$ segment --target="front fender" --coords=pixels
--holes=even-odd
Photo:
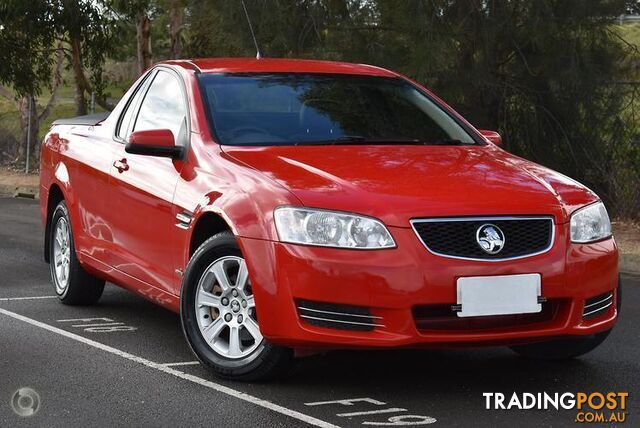
[[[185,166],[177,183],[174,201],[175,215],[184,214],[192,218],[186,234],[181,234],[183,241],[179,243],[184,250],[182,266],[186,266],[190,257],[190,246],[196,226],[203,216],[212,213],[223,219],[235,236],[248,238],[274,241],[278,239],[273,216],[274,209],[281,205],[301,205],[300,201],[290,192],[261,173],[235,161],[218,150],[218,155],[213,160],[213,165],[206,168]]]

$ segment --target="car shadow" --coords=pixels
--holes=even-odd
[[[550,361],[529,359],[519,356],[506,347],[494,347],[470,349],[450,349],[355,350],[333,351],[297,359],[293,369],[275,382],[285,388],[325,388],[329,384],[340,390],[369,391],[391,391],[410,394],[454,394],[458,396],[462,391],[477,397],[478,391],[524,391],[537,392],[590,390],[616,386],[629,387],[625,373],[629,373],[636,369],[628,361],[628,355],[619,352],[629,334],[620,324],[599,348],[580,358],[566,361]],[[143,319],[154,326],[152,336],[178,347],[186,344],[182,335],[178,316],[138,297],[134,297],[124,290],[113,290],[101,302],[99,307],[124,318],[126,314],[136,314],[136,318]]]
[[[413,350],[391,351],[337,351],[298,360],[295,371],[281,381],[288,384],[354,384],[366,390],[374,390],[383,383],[386,389],[393,388],[399,391],[408,386],[412,391],[457,392],[461,389],[489,391],[517,390],[522,391],[565,390],[583,384],[586,378],[592,384],[608,384],[611,374],[606,365],[587,357],[566,361],[542,361],[519,357],[507,348],[488,348],[468,350]]]

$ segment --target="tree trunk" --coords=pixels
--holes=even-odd
[[[181,33],[183,28],[184,10],[179,1],[173,0],[169,15],[169,27],[171,43],[170,48],[170,55],[171,59],[180,59],[182,55],[182,44]]]
[[[57,48],[56,63],[52,73],[51,84],[51,96],[41,112],[37,115],[38,126],[49,116],[57,102],[58,91],[62,80],[61,72],[64,60],[63,42],[59,42]]]
[[[87,103],[85,95],[85,91],[88,91],[86,79],[84,72],[82,61],[81,47],[80,40],[74,39],[70,41],[71,47],[71,60],[75,84],[75,95],[76,115],[87,115]]]
[[[37,166],[40,152],[40,144],[39,133],[41,124],[49,115],[56,102],[58,92],[61,82],[61,72],[64,61],[64,53],[62,49],[62,43],[59,43],[56,58],[56,62],[52,72],[51,89],[51,96],[44,108],[39,114],[35,95],[28,94],[19,99],[15,99],[12,91],[3,86],[0,86],[0,95],[12,100],[16,100],[16,105],[19,115],[21,130],[21,136],[20,141],[15,150],[16,162],[21,162],[26,160],[26,153],[27,143],[29,144],[30,160],[30,166]]]
[[[151,27],[149,18],[146,10],[143,10],[138,13],[137,18],[136,31],[137,29],[137,47],[138,67],[139,75],[143,74],[151,65],[152,61],[151,38]]]
[[[71,59],[74,76],[76,95],[75,94],[76,112],[77,115],[84,115],[88,114],[86,95],[92,93],[92,87],[85,74],[81,54],[81,42],[78,40],[72,40],[71,42],[72,54]],[[111,111],[115,107],[102,95],[96,93],[96,103],[106,110]],[[59,70],[59,62],[57,68]]]
[[[109,102],[106,97],[97,95],[95,100],[98,105],[104,109],[108,111],[112,111],[114,109],[115,105],[115,104]]]
[[[21,160],[26,159],[26,155],[27,145],[29,145],[30,159],[30,163],[33,164],[38,158],[39,151],[37,145],[39,130],[39,123],[37,119],[37,109],[35,97],[32,93],[21,98],[18,104],[22,133],[21,143],[18,147],[17,154],[17,160]],[[31,127],[29,130],[29,122],[31,122]]]

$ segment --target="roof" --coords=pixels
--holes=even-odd
[[[318,73],[351,74],[392,77],[397,75],[392,72],[379,67],[368,65],[329,61],[273,58],[205,58],[201,59],[166,61],[167,64],[178,65],[190,69],[195,65],[204,73],[232,73],[255,72],[295,72]]]

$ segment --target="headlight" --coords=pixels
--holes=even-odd
[[[598,202],[578,210],[571,215],[570,226],[571,241],[575,243],[586,243],[606,238],[611,236],[611,223],[607,212],[602,202]]]
[[[363,249],[374,249],[395,247],[395,242],[386,228],[380,221],[372,218],[338,212],[322,210],[290,207],[280,207],[275,210],[274,215],[277,231],[281,241],[299,244],[315,245],[333,247]]]

